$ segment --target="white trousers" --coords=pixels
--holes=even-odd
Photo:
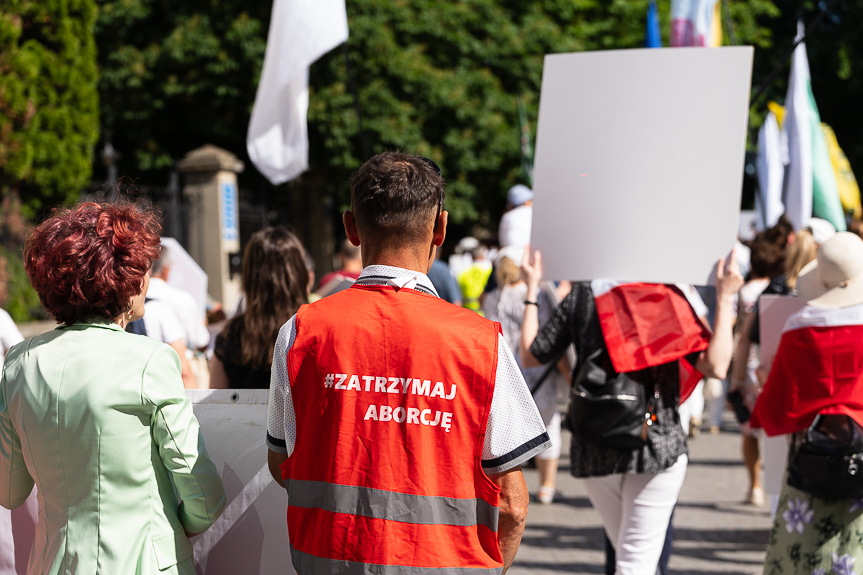
[[[616,552],[616,575],[655,575],[672,511],[677,501],[685,476],[688,460],[687,455],[681,455],[675,464],[658,474],[615,474],[585,479],[585,487],[592,504],[602,519],[606,532]]]

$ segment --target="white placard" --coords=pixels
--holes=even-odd
[[[769,369],[777,351],[781,338],[781,333],[788,318],[805,306],[805,302],[799,298],[794,296],[764,295],[759,297],[759,310],[760,362],[765,369]],[[766,493],[772,495],[779,495],[782,489],[788,450],[788,438],[784,435],[763,438],[763,453],[764,475],[763,483]]]
[[[288,543],[287,524],[287,494],[284,488],[274,482],[267,468],[267,448],[265,444],[267,415],[268,390],[186,390],[202,430],[206,447],[222,478],[227,496],[227,504],[221,517],[211,528],[193,539],[194,555],[200,575],[232,575],[240,573],[251,575],[276,573],[293,574]]]
[[[761,365],[767,369],[771,366],[779,345],[785,324],[791,316],[802,309],[806,305],[804,301],[796,296],[782,295],[761,295],[759,299],[759,315],[760,359]]]
[[[167,283],[171,286],[181,289],[192,295],[196,302],[198,315],[203,318],[206,310],[208,286],[208,275],[188,253],[175,238],[163,237],[160,244],[168,249],[168,257],[171,268]]]
[[[753,51],[751,47],[643,49],[549,55],[545,57],[540,104],[534,172],[534,207],[532,245],[542,251],[546,279],[586,280],[607,278],[624,281],[701,284],[710,267],[733,246],[738,230]]]

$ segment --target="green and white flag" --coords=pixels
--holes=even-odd
[[[794,51],[785,106],[786,111],[783,128],[788,147],[788,169],[786,173],[784,192],[784,201],[787,215],[797,229],[805,227],[813,216],[830,221],[838,231],[845,231],[846,225],[836,180],[827,145],[821,127],[820,115],[813,95],[805,43],[801,42]],[[802,37],[804,30],[802,21],[798,25],[798,38]]]

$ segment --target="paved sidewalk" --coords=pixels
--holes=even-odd
[[[669,568],[674,575],[694,573],[752,575],[761,573],[770,522],[769,510],[741,504],[747,485],[746,474],[740,459],[740,437],[735,424],[727,419],[726,431],[716,435],[703,434],[690,442],[690,464],[674,519],[675,533],[674,549]],[[593,509],[580,482],[569,475],[568,456],[568,433],[564,432],[564,455],[558,479],[559,498],[552,505],[541,505],[532,498],[524,538],[515,563],[509,573],[516,575],[557,573],[604,573],[604,539],[599,517]],[[537,471],[525,469],[525,474],[531,494],[535,494],[538,486]]]

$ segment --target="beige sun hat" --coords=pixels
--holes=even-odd
[[[798,277],[797,286],[799,296],[810,305],[821,308],[841,308],[863,304],[863,240],[855,234],[847,232],[838,232],[820,247],[816,259],[805,266]]]

